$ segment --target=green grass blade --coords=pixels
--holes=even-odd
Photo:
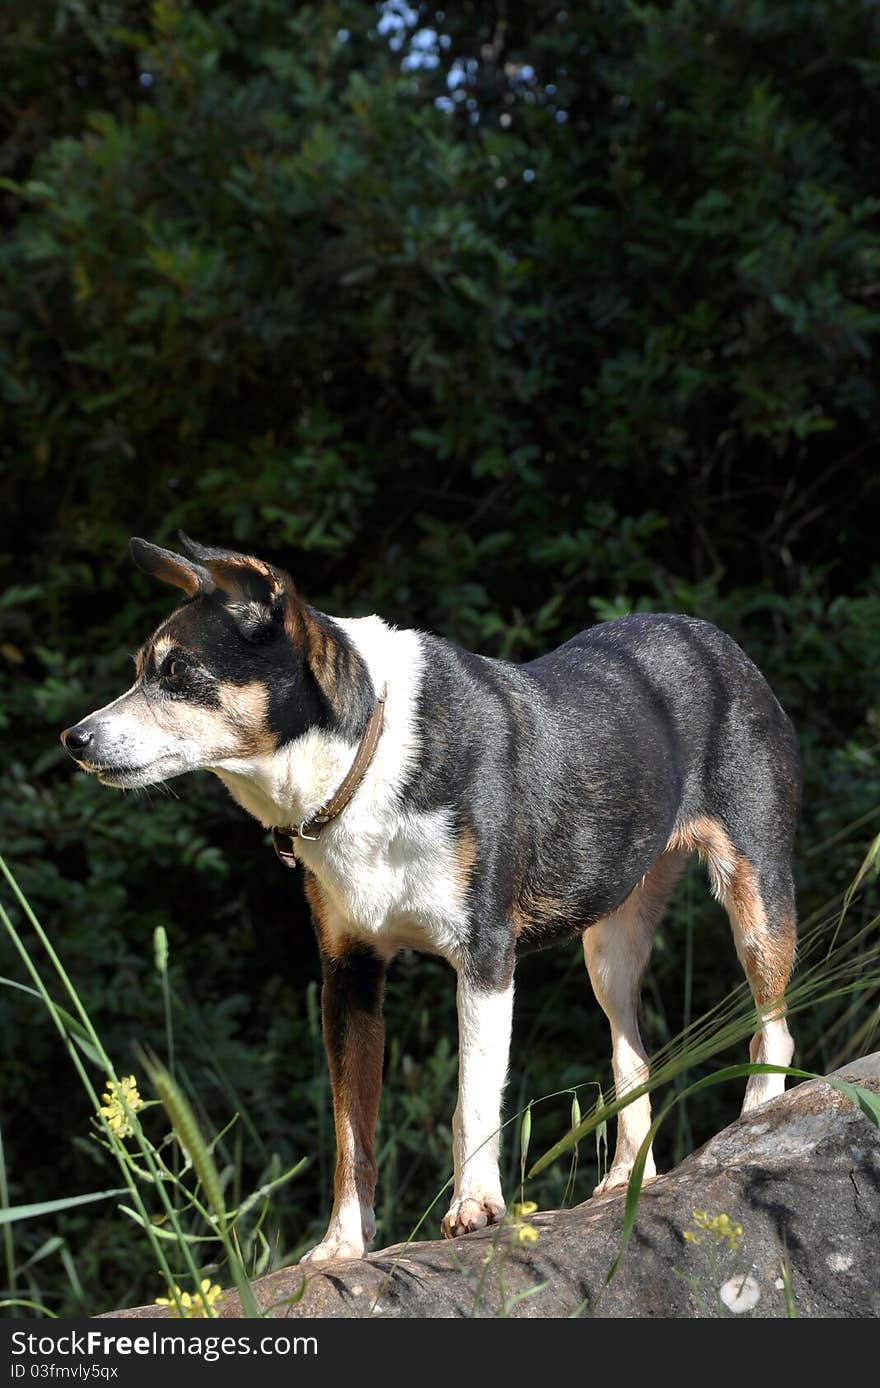
[[[36,1301],[22,1298],[9,1298],[0,1301],[0,1310],[13,1307],[18,1307],[39,1312],[41,1316],[51,1319],[58,1319],[57,1313],[44,1305]]]
[[[876,1126],[880,1129],[880,1096],[862,1086],[835,1078],[824,1077],[829,1084],[858,1106],[865,1116]]]
[[[37,1217],[105,1199],[117,1197],[129,1193],[125,1187],[77,1196],[15,1206],[0,1209],[0,1226]]]
[[[64,1008],[55,1002],[55,1011],[64,1023],[71,1037],[90,1061],[103,1070],[104,1064],[101,1056],[92,1043],[84,1026]],[[25,993],[43,1003],[43,998],[37,990],[11,979],[0,976],[0,986],[6,986]]]
[[[180,1233],[165,1229],[160,1226],[151,1223],[150,1228],[153,1236],[171,1242],[179,1243],[182,1238],[189,1244],[206,1243],[218,1244],[219,1240],[218,1234],[202,1235],[195,1235],[184,1232]],[[120,1204],[116,1208],[124,1214],[142,1230],[146,1231],[147,1227],[139,1213],[126,1205]]]
[[[677,1096],[653,1121],[646,1137],[638,1151],[627,1188],[624,1212],[624,1218],[619,1249],[604,1279],[603,1285],[607,1285],[615,1274],[628,1244],[635,1221],[642,1187],[647,1159],[657,1132],[668,1113],[681,1096]]]
[[[303,1157],[289,1169],[274,1179],[258,1188],[243,1200],[232,1216],[231,1223],[236,1224],[256,1205],[265,1199],[276,1190],[299,1173],[308,1164],[309,1158]]]
[[[36,1266],[46,1258],[50,1256],[64,1246],[64,1240],[62,1236],[56,1234],[46,1239],[43,1243],[21,1266],[20,1271],[23,1273]]]
[[[3,1232],[3,1243],[7,1290],[11,1293],[15,1291],[17,1282],[14,1241],[11,1226],[6,1226]],[[0,1211],[9,1209],[9,1191],[2,1131],[2,1126],[0,1126]]]

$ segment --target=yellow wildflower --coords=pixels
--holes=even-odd
[[[133,1132],[130,1122],[128,1111],[136,1112],[144,1107],[144,1102],[139,1094],[134,1076],[130,1075],[121,1079],[117,1084],[108,1080],[107,1092],[102,1095],[102,1105],[99,1109],[99,1114],[106,1122],[112,1132],[121,1139],[131,1136]]]
[[[516,1218],[526,1217],[538,1211],[538,1204],[532,1200],[519,1203],[515,1203],[513,1207],[513,1213]]]
[[[522,1245],[534,1244],[539,1236],[539,1230],[527,1221],[529,1216],[535,1213],[539,1206],[533,1201],[525,1201],[513,1204],[511,1215],[507,1216],[504,1222],[515,1230],[517,1242]]]
[[[743,1233],[743,1227],[740,1223],[732,1221],[727,1213],[721,1213],[711,1216],[704,1210],[693,1209],[692,1216],[697,1229],[686,1229],[683,1234],[684,1240],[692,1244],[700,1244],[710,1239],[717,1244],[725,1243],[731,1251],[739,1247]]]
[[[200,1282],[200,1292],[194,1295],[183,1291],[176,1285],[174,1289],[180,1304],[180,1310],[174,1296],[168,1297],[157,1297],[154,1304],[171,1308],[171,1318],[209,1318],[210,1313],[221,1294],[220,1286],[211,1282],[208,1277]]]

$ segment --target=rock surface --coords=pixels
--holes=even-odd
[[[529,1221],[540,1232],[534,1245],[519,1245],[510,1227],[482,1230],[457,1240],[397,1245],[328,1269],[291,1267],[256,1280],[253,1288],[260,1303],[275,1317],[457,1317],[510,1315],[516,1317],[679,1317],[738,1314],[775,1318],[787,1315],[782,1269],[787,1258],[796,1312],[801,1317],[871,1317],[880,1315],[880,1132],[848,1099],[822,1081],[808,1081],[733,1123],[669,1173],[644,1188],[633,1234],[615,1277],[604,1289],[603,1280],[620,1246],[624,1193],[605,1194],[569,1210],[535,1214]],[[698,1228],[702,1242],[685,1241],[684,1230],[695,1227],[694,1209],[727,1216],[744,1228],[738,1249]],[[836,1075],[880,1093],[879,1052],[843,1067]],[[240,1299],[230,1291],[217,1306],[222,1317],[241,1316]],[[169,1313],[152,1305],[109,1314],[122,1317],[158,1317]]]

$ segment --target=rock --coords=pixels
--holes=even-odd
[[[614,1279],[602,1286],[620,1246],[625,1193],[600,1196],[569,1210],[534,1214],[529,1220],[539,1232],[535,1244],[517,1244],[515,1229],[504,1226],[479,1231],[456,1240],[397,1245],[324,1270],[291,1267],[258,1279],[253,1285],[259,1303],[275,1317],[449,1317],[509,1315],[516,1317],[678,1317],[747,1314],[758,1318],[787,1315],[782,1269],[786,1260],[798,1317],[870,1317],[880,1315],[880,1280],[876,1274],[880,1229],[880,1132],[847,1098],[820,1080],[803,1083],[730,1125],[671,1172],[644,1187],[633,1234]],[[880,1093],[880,1052],[845,1066],[835,1075]],[[699,1229],[693,1211],[726,1215],[744,1231],[736,1250],[722,1232]],[[241,1316],[240,1299],[229,1291],[217,1307],[222,1317]],[[109,1313],[121,1317],[157,1317],[169,1313],[153,1306]],[[698,1241],[684,1239],[689,1227]]]

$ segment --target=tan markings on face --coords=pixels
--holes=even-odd
[[[269,699],[267,689],[261,681],[254,681],[246,685],[220,683],[217,690],[221,712],[254,742],[254,750],[274,751],[277,744],[277,737],[268,729],[267,720]]]
[[[794,920],[788,914],[781,920],[770,923],[752,862],[735,848],[722,826],[710,817],[701,817],[673,832],[666,848],[696,853],[707,866],[715,895],[723,902],[730,915],[737,951],[757,1002],[765,1005],[782,997],[789,980],[794,956],[796,932]]]
[[[222,683],[216,688],[220,706],[205,707],[185,699],[150,702],[149,711],[162,728],[194,743],[203,750],[207,758],[243,757],[276,751],[278,737],[267,727],[268,692],[259,680],[246,685]]]
[[[135,656],[135,665],[138,678],[142,675],[151,653],[157,667],[168,653],[178,643],[174,637],[174,627],[181,615],[181,609],[177,609],[164,619],[148,641],[141,648]]]

